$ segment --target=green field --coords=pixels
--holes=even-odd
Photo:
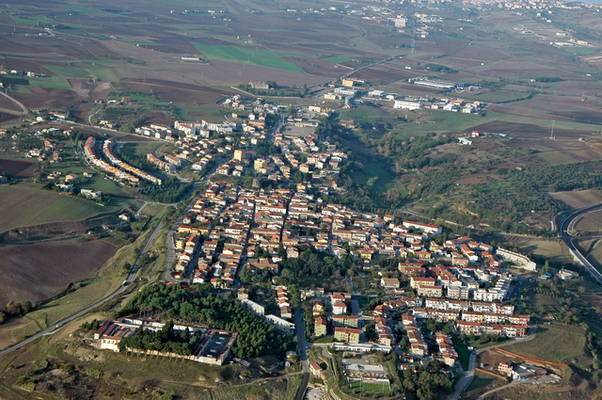
[[[303,73],[304,71],[297,65],[284,59],[283,56],[289,53],[275,51],[266,49],[253,49],[230,45],[207,45],[196,43],[194,45],[197,50],[204,54],[207,58],[251,64],[278,69],[294,72]]]
[[[520,354],[554,362],[564,362],[580,356],[584,354],[585,346],[585,332],[583,328],[575,325],[546,325],[540,327],[541,333],[537,334],[536,338],[528,342],[519,343],[511,346],[504,347],[506,350]]]
[[[82,220],[100,214],[117,211],[112,207],[103,207],[91,201],[43,189],[39,185],[26,183],[15,185],[0,185],[0,201],[3,205],[0,214],[0,232],[13,228],[53,222]]]
[[[28,78],[30,86],[34,86],[51,89],[65,89],[69,91],[70,87],[69,83],[65,77],[61,76],[54,75],[49,77],[39,78]]]

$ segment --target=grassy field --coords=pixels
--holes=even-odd
[[[295,64],[283,58],[286,53],[265,49],[253,49],[230,45],[207,45],[196,43],[194,45],[197,50],[204,54],[207,58],[228,61],[253,64],[287,71],[303,73],[303,70]]]
[[[476,372],[475,377],[469,386],[466,390],[468,392],[475,390],[480,389],[493,383],[500,381],[495,378],[491,377],[491,376]]]
[[[22,183],[15,185],[0,185],[0,202],[4,205],[0,211],[0,232],[17,227],[28,226],[52,222],[82,220],[102,213],[115,212],[116,208],[100,206],[91,201],[43,189],[37,184]]]
[[[506,350],[527,356],[554,362],[565,362],[572,359],[577,358],[584,353],[585,339],[585,333],[582,327],[571,325],[550,325],[540,326],[540,332],[533,340],[504,347]]]

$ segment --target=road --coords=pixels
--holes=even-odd
[[[296,400],[301,400],[304,398],[309,380],[309,366],[307,352],[308,346],[305,335],[305,322],[302,307],[295,307],[295,316],[294,314],[297,340],[297,353],[302,366],[303,374],[303,378],[296,395]]]
[[[459,399],[460,395],[466,390],[472,381],[474,376],[474,372],[476,367],[477,355],[475,352],[472,352],[470,356],[469,363],[469,367],[463,376],[459,379],[454,388],[454,392],[447,396],[447,400],[455,400]]]
[[[145,241],[140,253],[124,282],[116,289],[111,293],[93,304],[88,306],[77,312],[59,321],[52,326],[40,331],[33,335],[0,351],[0,355],[7,354],[20,348],[44,336],[52,335],[65,325],[79,318],[92,311],[103,304],[111,300],[125,292],[130,284],[136,276],[143,260],[163,225],[163,221],[160,221]]]
[[[602,209],[602,203],[594,205],[577,210],[562,220],[558,225],[558,235],[565,243],[573,255],[584,267],[596,282],[602,285],[602,275],[591,263],[574,242],[575,239],[570,232],[573,227],[573,225],[577,220],[577,218],[585,214]]]

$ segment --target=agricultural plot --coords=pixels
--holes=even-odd
[[[553,362],[562,363],[579,357],[583,355],[585,350],[585,332],[582,327],[575,325],[556,325],[548,324],[539,327],[539,332],[534,340],[503,347],[503,349],[526,356]]]
[[[93,277],[99,267],[115,252],[116,248],[109,242],[105,240],[80,241],[69,240],[54,242],[40,242],[24,245],[9,245],[0,247],[0,273],[3,277],[0,286],[0,303],[4,304],[10,300],[17,302],[28,300],[34,302],[48,298],[64,290],[69,283],[81,281]]]
[[[247,48],[231,45],[208,45],[195,43],[195,47],[209,59],[216,59],[228,61],[247,63],[294,72],[304,72],[301,68],[295,64],[285,59],[282,52],[264,49],[255,49]]]
[[[93,202],[86,200],[44,189],[34,184],[27,184],[23,183],[16,185],[0,185],[0,203],[4,204],[0,211],[0,232],[17,227],[35,225],[52,222],[82,220],[100,214],[115,211],[115,209],[100,206]]]

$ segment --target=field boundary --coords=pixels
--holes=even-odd
[[[489,375],[495,378],[507,381],[507,377],[503,376],[504,375],[497,374],[491,371],[486,370],[481,368],[475,368],[475,371],[481,373]]]
[[[507,355],[528,361],[551,365],[559,367],[568,367],[568,364],[562,363],[558,363],[550,361],[543,360],[535,358],[523,356],[519,354],[510,351],[497,347],[496,347],[492,349],[496,351],[497,351],[506,355]]]

